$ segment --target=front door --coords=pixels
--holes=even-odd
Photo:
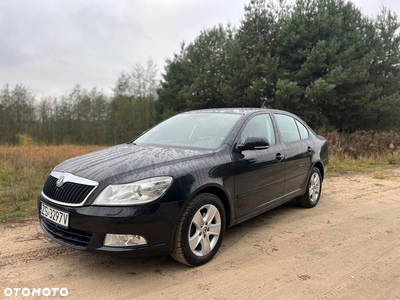
[[[276,143],[275,133],[270,114],[259,114],[251,118],[244,127],[244,128],[237,143],[243,143],[248,136],[263,136],[269,141],[270,145],[269,149],[255,150],[246,150],[239,153],[234,153],[235,177],[236,207],[236,218],[251,212],[254,208],[259,208],[282,196],[284,183],[284,166],[282,162],[283,155],[282,146]]]

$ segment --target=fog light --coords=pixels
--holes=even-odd
[[[104,242],[104,246],[123,247],[128,247],[132,246],[145,245],[147,244],[147,240],[143,237],[139,235],[134,235],[114,234],[106,234],[106,236]]]

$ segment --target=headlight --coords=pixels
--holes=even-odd
[[[115,206],[134,205],[148,203],[160,198],[166,191],[170,185],[173,178],[168,176],[163,177],[155,177],[131,183],[118,185],[110,185],[106,187],[94,201],[92,205],[102,205]]]

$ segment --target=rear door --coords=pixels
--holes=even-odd
[[[274,113],[274,117],[276,121],[281,139],[284,154],[285,174],[285,181],[283,189],[283,194],[284,196],[289,194],[298,192],[306,182],[309,170],[310,170],[314,145],[307,128],[297,119],[289,115],[278,113]]]

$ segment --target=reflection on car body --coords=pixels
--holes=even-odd
[[[159,255],[171,254],[177,261],[194,266],[204,264],[214,257],[222,242],[225,229],[294,199],[302,206],[310,208],[316,206],[321,196],[322,184],[328,162],[327,140],[313,132],[307,124],[296,116],[285,111],[253,108],[243,109],[232,108],[201,110],[182,113],[155,126],[133,141],[70,159],[56,166],[49,176],[39,196],[38,206],[40,226],[47,236],[63,245],[82,250],[128,256]]]

